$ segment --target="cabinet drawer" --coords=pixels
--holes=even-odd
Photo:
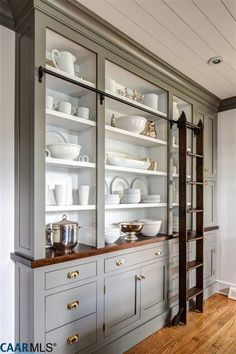
[[[50,332],[46,333],[46,342],[58,344],[53,348],[53,354],[73,354],[95,343],[96,343],[96,313],[86,317],[80,320],[76,321],[64,326]],[[74,344],[69,344],[72,342]]]
[[[152,248],[141,251],[140,251],[118,256],[105,259],[105,273],[111,272],[114,271],[130,266],[150,260],[162,258],[161,257],[167,256],[168,252],[168,248],[167,245],[161,246],[155,246],[157,247],[152,247]]]
[[[96,262],[89,262],[91,263],[82,264],[77,266],[66,268],[60,270],[48,272],[46,274],[46,290],[56,287],[69,284],[72,284],[76,282],[87,278],[92,277],[97,275],[97,266]]]
[[[80,286],[48,296],[46,298],[46,331],[49,331],[53,329],[88,315],[96,311],[96,282],[95,282]]]
[[[206,246],[213,243],[216,243],[217,239],[216,233],[212,233],[210,234],[205,234],[204,237],[204,246]]]

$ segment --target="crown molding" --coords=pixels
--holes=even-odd
[[[234,97],[230,97],[223,100],[221,100],[218,111],[221,112],[229,110],[236,109],[236,96],[232,96]]]

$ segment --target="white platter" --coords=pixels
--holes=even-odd
[[[111,184],[110,189],[111,187],[111,193],[114,194],[119,194],[121,199],[123,196],[123,192],[124,188],[129,188],[129,184],[127,180],[125,178],[121,177],[116,177],[112,180]]]
[[[136,188],[141,190],[141,197],[146,196],[148,193],[148,185],[147,181],[144,180],[140,178],[135,178],[132,183],[131,185],[132,189],[136,189]]]
[[[150,164],[149,162],[137,160],[120,157],[114,156],[108,156],[107,159],[107,163],[110,165],[118,166],[123,167],[134,168],[142,170],[146,170],[149,168]]]
[[[56,144],[67,143],[67,142],[64,136],[60,133],[56,131],[47,131],[46,134],[46,145],[51,145]]]

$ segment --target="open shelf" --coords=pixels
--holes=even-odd
[[[96,166],[96,164],[94,163],[88,162],[84,162],[71,160],[59,159],[48,157],[46,159],[46,164],[49,166],[61,167],[74,168],[78,169],[79,168],[90,168],[94,169]]]
[[[189,261],[187,264],[187,270],[190,271],[199,267],[202,267],[203,266],[203,262],[198,260],[193,260],[195,261]]]
[[[155,208],[166,207],[167,205],[167,203],[140,203],[136,204],[109,204],[105,205],[105,209],[107,210],[116,209],[129,209],[146,208]]]
[[[129,173],[134,174],[144,175],[157,176],[167,176],[167,173],[162,171],[157,171],[147,170],[137,169],[125,167],[109,165],[105,165],[105,169],[109,171],[113,171]]]
[[[117,128],[107,125],[105,126],[106,132],[106,137],[113,139],[118,139],[125,142],[142,146],[147,147],[166,146],[167,142],[166,141],[154,138],[148,137],[144,135],[135,133],[122,129]]]
[[[47,123],[49,125],[53,125],[53,126],[76,131],[81,131],[96,126],[95,122],[91,120],[78,117],[67,114],[53,110],[46,109],[46,113]]]
[[[46,206],[46,212],[59,212],[74,211],[78,211],[95,210],[96,208],[96,206],[94,205],[74,205],[58,206],[55,205],[51,206]]]

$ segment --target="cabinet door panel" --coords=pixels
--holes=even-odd
[[[144,277],[141,282],[141,311],[143,317],[151,313],[155,313],[155,315],[162,312],[165,309],[167,300],[167,261],[161,261],[163,262],[158,262],[154,264],[146,266],[141,268],[141,277]]]
[[[105,280],[105,334],[106,336],[115,332],[131,324],[136,321],[140,318],[140,281],[137,280],[137,276],[139,275],[139,271],[135,270],[131,271],[128,271],[115,276],[110,277]]]
[[[215,183],[214,181],[206,180],[204,186],[204,226],[206,227],[215,225]]]
[[[204,250],[204,288],[208,287],[209,286],[215,282],[216,278],[216,248],[214,243],[211,243],[205,247]]]

